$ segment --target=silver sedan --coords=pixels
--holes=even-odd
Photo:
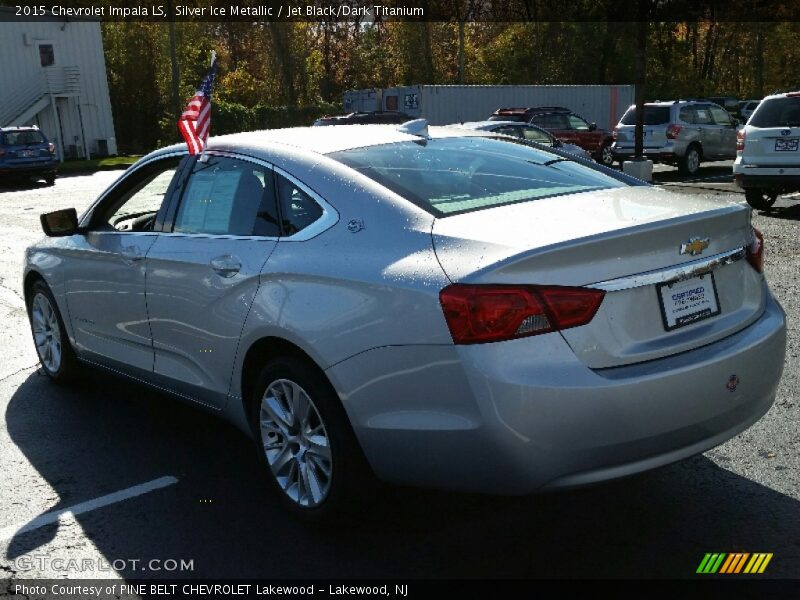
[[[41,215],[46,238],[26,251],[24,286],[34,341],[44,370],[57,384],[77,380],[91,368],[105,369],[156,388],[223,417],[253,437],[265,473],[290,511],[309,519],[322,519],[359,504],[372,477],[395,483],[504,494],[583,485],[637,473],[705,451],[748,428],[771,407],[785,360],[785,319],[762,274],[763,241],[743,204],[676,195],[520,140],[412,122],[398,126],[368,125],[260,131],[213,138],[203,156],[188,156],[182,146],[164,148],[144,157],[78,217],[74,209]]]

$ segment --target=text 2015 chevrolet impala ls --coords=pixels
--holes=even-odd
[[[214,138],[199,159],[178,146],[158,150],[139,161],[78,219],[74,210],[42,215],[46,238],[28,250],[23,281],[35,344],[44,370],[57,382],[66,381],[87,365],[105,368],[164,390],[224,416],[255,438],[265,472],[293,512],[319,519],[359,498],[370,471],[385,481],[448,489],[510,494],[581,485],[632,474],[702,452],[739,433],[760,418],[772,404],[785,360],[785,318],[762,275],[763,241],[745,205],[670,194],[560,153],[508,138],[411,122],[401,126],[372,125],[262,131]]]

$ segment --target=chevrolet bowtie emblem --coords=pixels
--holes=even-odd
[[[687,243],[680,244],[680,254],[700,255],[710,244],[710,238],[703,238],[695,237],[689,239]]]

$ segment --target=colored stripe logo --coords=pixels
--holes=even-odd
[[[773,553],[706,553],[696,571],[699,574],[759,574],[764,573],[767,566],[773,557]]]

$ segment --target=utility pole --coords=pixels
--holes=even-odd
[[[174,19],[174,14],[172,0],[168,0],[167,4],[168,16],[168,24],[169,46],[171,66],[171,99],[172,107],[175,112],[175,119],[179,118],[182,110],[182,104],[180,98],[179,86],[180,82],[180,75],[177,57],[175,28]]]
[[[644,122],[644,103],[646,80],[646,53],[648,22],[646,20],[647,16],[646,3],[640,1],[639,4],[637,25],[635,71],[635,97],[636,113],[635,136],[635,158],[638,160],[642,159],[644,154],[643,149],[644,134],[643,130]]]

